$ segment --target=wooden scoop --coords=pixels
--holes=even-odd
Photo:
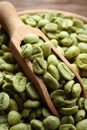
[[[46,87],[44,83],[40,77],[35,75],[35,74],[32,67],[32,63],[27,58],[23,58],[20,52],[21,52],[21,50],[20,45],[26,34],[33,33],[37,35],[43,39],[45,41],[49,41],[49,39],[38,29],[31,27],[28,26],[23,23],[19,17],[14,7],[11,3],[7,2],[0,2],[0,22],[3,27],[8,33],[10,37],[10,48],[14,57],[21,67],[26,75],[31,81],[37,90],[39,94],[50,110],[54,115],[60,117],[60,116],[53,104],[51,100]],[[82,92],[84,97],[86,97],[87,96],[85,92],[83,83],[78,73],[72,68],[70,64],[59,51],[55,47],[52,43],[51,45],[51,48],[54,53],[70,68],[75,75],[79,83],[81,84],[82,88]]]

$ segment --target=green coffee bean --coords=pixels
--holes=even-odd
[[[44,26],[49,23],[49,20],[47,19],[41,19],[38,24],[38,26],[39,28]]]
[[[62,117],[60,125],[61,124],[74,124],[74,120],[73,116],[64,116],[65,117]]]
[[[81,85],[79,83],[75,83],[72,88],[71,95],[75,98],[81,97],[80,96],[81,92],[82,88],[81,90]]]
[[[69,108],[65,107],[67,108],[64,107],[60,108],[59,111],[62,115],[67,115],[65,116],[70,115],[71,115],[75,114],[78,110],[78,106],[74,106]]]
[[[78,122],[84,119],[86,114],[85,110],[81,109],[82,110],[78,110],[78,111],[75,115],[75,121]]]
[[[35,27],[37,23],[36,22],[33,18],[27,18],[25,22],[26,24],[31,26]]]
[[[59,89],[59,83],[58,82],[50,73],[46,72],[43,76],[43,79],[45,83],[46,84],[48,89],[53,90],[57,89],[58,87]]]
[[[42,126],[42,122],[36,119],[34,119],[30,121],[30,123],[33,129],[41,130]]]
[[[39,22],[41,19],[42,18],[38,15],[33,15],[32,18],[37,22]]]
[[[18,92],[23,92],[25,90],[25,86],[27,83],[27,78],[25,77],[14,76],[13,79],[13,83],[14,89]]]
[[[61,31],[59,34],[59,38],[63,39],[64,38],[69,37],[69,33],[66,31]]]
[[[42,113],[44,117],[47,117],[51,115],[51,114],[48,110],[47,108],[43,107],[42,109]]]
[[[0,70],[3,71],[11,72],[14,73],[14,66],[15,68],[14,64],[4,63],[3,62],[0,66]]]
[[[85,119],[81,121],[76,124],[76,130],[86,130],[87,128],[87,119]]]
[[[25,14],[21,16],[20,15],[21,20],[25,23],[27,18],[31,17],[30,16],[26,14]]]
[[[63,21],[62,25],[63,29],[68,29],[73,25],[73,21],[69,19],[65,18]]]
[[[42,74],[46,73],[47,69],[47,64],[46,60],[45,60],[41,58],[36,58],[33,62],[33,69],[36,74]]]
[[[21,115],[16,111],[10,111],[8,114],[8,122],[10,126],[11,126],[15,125],[19,123],[21,119]]]
[[[77,130],[74,125],[70,124],[64,124],[59,126],[59,130]]]
[[[80,48],[80,53],[87,53],[87,44],[83,42],[82,42],[78,44],[79,50]]]
[[[22,56],[27,57],[29,58],[32,54],[32,51],[33,49],[31,44],[27,44],[22,47],[22,51],[21,52]]]
[[[58,41],[55,39],[50,40],[50,41],[56,48],[58,45]]]
[[[60,122],[59,118],[58,118],[54,116],[50,116],[46,117],[43,121],[43,123],[44,127],[48,129],[49,130],[53,130],[58,128],[60,124]]]
[[[15,62],[15,61],[11,52],[5,52],[2,58],[8,63],[12,63],[13,65]]]
[[[59,80],[59,74],[58,70],[54,65],[50,64],[48,67],[48,72],[57,80]]]
[[[70,47],[72,44],[72,39],[67,37],[63,39],[62,39],[60,44],[61,46]]]
[[[81,97],[80,97],[77,103],[77,104],[80,109],[83,109],[84,108],[84,104],[85,98]]]
[[[80,42],[86,42],[87,44],[87,35],[85,34],[79,34],[78,33],[77,38]]]
[[[71,70],[67,67],[65,63],[61,62],[58,64],[58,69],[63,78],[67,80],[71,80],[74,79],[75,76]]]
[[[66,94],[69,94],[71,92],[72,88],[72,87],[75,82],[74,80],[71,80],[67,82],[64,86],[64,90]]]
[[[81,53],[83,54],[79,54],[76,59],[77,66],[82,69],[87,70],[87,54],[85,53]]]
[[[6,110],[7,109],[9,105],[9,101],[10,99],[9,95],[4,92],[0,92],[0,110]]]
[[[47,32],[55,32],[58,28],[57,24],[53,23],[49,23],[45,25],[44,28]]]
[[[32,61],[37,58],[43,58],[43,53],[41,48],[39,47],[34,47],[32,51],[32,55],[30,57],[31,62]]]
[[[79,48],[75,46],[70,46],[72,47],[69,47],[65,53],[65,57],[69,60],[74,58],[78,56],[80,53],[80,52]]]
[[[4,124],[0,124],[0,130],[9,130],[7,126]]]
[[[79,27],[77,28],[82,28],[83,26],[84,25],[82,20],[74,18],[73,21],[74,26]]]
[[[25,107],[22,111],[22,116],[23,118],[27,118],[29,115],[31,111],[31,109],[27,109]]]
[[[50,95],[51,99],[55,99],[57,95],[58,96],[60,97],[61,95],[64,99],[66,96],[64,92],[64,90],[58,89],[56,90],[53,91],[53,93],[52,91]]]
[[[34,101],[29,99],[24,102],[24,107],[27,108],[36,108],[40,106],[40,102],[36,100]]]
[[[27,83],[26,87],[25,85],[27,95],[32,99],[35,100],[39,99],[39,96],[32,83],[30,82],[28,83]]]
[[[41,39],[39,39],[39,42],[35,43],[32,44],[33,49],[35,47],[41,47],[42,45],[43,43],[44,45],[44,41]]]
[[[29,130],[27,124],[23,123],[20,123],[11,127],[10,126],[10,130]]]
[[[42,44],[41,49],[42,47],[43,54],[46,59],[51,53],[51,47],[49,42],[44,42],[46,43]]]
[[[65,103],[64,98],[62,96],[58,96],[54,98],[53,102],[57,109],[58,108],[63,107]]]
[[[56,56],[52,54],[49,56],[48,57],[47,62],[49,65],[52,64],[56,66],[57,66],[59,62]]]
[[[5,52],[9,52],[10,49],[4,44],[2,44],[1,49]]]
[[[24,38],[24,42],[27,43],[32,43],[30,44],[35,43],[39,41],[39,37],[37,35],[33,34],[27,34]]]
[[[11,110],[19,111],[18,110],[18,105],[14,99],[10,99],[9,105],[8,109]]]
[[[74,99],[65,99],[65,101],[64,104],[65,102],[64,106],[67,107],[72,107],[76,105],[77,98],[72,98]]]
[[[56,39],[56,41],[59,37],[60,36],[56,33],[52,32],[47,32],[49,33],[46,33],[48,38],[52,40],[52,39]]]

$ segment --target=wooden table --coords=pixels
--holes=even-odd
[[[60,10],[73,12],[87,17],[87,0],[8,0],[6,1],[12,2],[18,11],[33,9],[55,9]],[[4,1],[2,0],[0,0],[0,1]]]

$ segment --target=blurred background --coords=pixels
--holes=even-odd
[[[87,0],[4,0],[6,1],[8,1],[14,4],[14,5],[18,11],[26,10],[35,9],[55,9],[60,10],[67,11],[79,14],[85,16],[87,16]],[[1,0],[0,1],[5,1],[3,0]]]

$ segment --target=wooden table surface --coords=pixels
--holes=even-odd
[[[14,5],[18,11],[26,10],[35,9],[54,9],[66,11],[73,12],[87,17],[87,0],[6,0],[12,3],[13,5],[14,3]],[[4,1],[5,0],[0,0],[0,1]]]

